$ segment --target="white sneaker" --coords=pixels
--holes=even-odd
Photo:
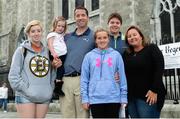
[[[7,111],[4,111],[5,114]]]

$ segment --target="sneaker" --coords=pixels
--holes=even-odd
[[[5,113],[8,111],[3,111]]]

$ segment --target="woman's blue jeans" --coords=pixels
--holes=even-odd
[[[128,112],[130,117],[133,118],[159,118],[160,116],[160,111],[157,110],[157,104],[150,105],[143,100],[141,99],[134,98],[134,99],[129,100],[128,105]]]

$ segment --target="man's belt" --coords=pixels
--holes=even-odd
[[[74,72],[72,73],[64,76],[67,77],[74,77],[82,75],[78,72]]]

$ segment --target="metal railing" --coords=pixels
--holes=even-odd
[[[178,101],[180,98],[180,69],[167,69],[164,71],[163,80],[164,84],[167,92],[166,99],[170,100],[174,100],[174,104],[178,104],[179,103]],[[177,71],[177,75],[175,75],[175,70]]]
[[[174,104],[179,104],[178,100],[180,100],[180,68],[176,68],[178,69],[166,69],[164,72],[163,77],[163,81],[167,92],[166,99],[169,100],[174,100]],[[159,43],[160,43],[160,45],[171,43],[173,43],[173,38],[167,37],[163,38],[165,39],[161,39]],[[177,39],[176,37],[175,42],[180,42],[180,40],[178,37]]]

